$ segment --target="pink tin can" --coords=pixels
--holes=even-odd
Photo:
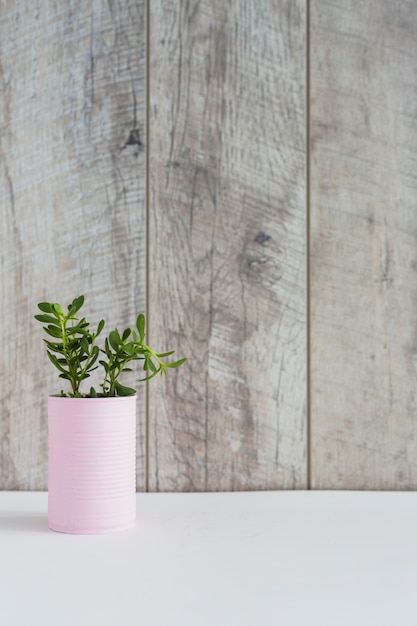
[[[136,396],[103,398],[72,398],[49,396],[48,401],[48,440],[49,454],[48,477],[48,522],[51,529],[60,532],[78,534],[97,534],[115,532],[134,526],[136,514]]]

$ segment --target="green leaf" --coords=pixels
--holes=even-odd
[[[89,394],[91,398],[95,398],[99,397],[97,395],[96,389],[95,391],[94,387],[90,387],[90,394]]]
[[[42,303],[38,303],[38,308],[42,311],[46,313],[51,313],[53,312],[51,303],[45,302],[40,302]]]
[[[156,356],[161,358],[172,355],[176,351],[172,350],[174,351],[169,351],[164,353],[160,353],[156,354]]]
[[[82,295],[77,298],[74,299],[71,305],[71,309],[74,309],[74,313],[73,314],[80,310],[84,303],[84,296]]]
[[[135,394],[136,390],[132,388],[126,386],[120,385],[122,384],[117,381],[115,381],[115,388],[117,392],[117,395],[122,396],[130,396]]]
[[[61,343],[54,343],[45,339],[43,340],[51,351],[57,352],[62,354],[63,350],[63,344]]]
[[[144,354],[145,355],[149,355],[149,351],[141,346],[142,345],[134,345],[134,353],[137,357],[138,358],[145,358]]]
[[[85,336],[81,338],[80,342],[80,346],[83,351],[87,354],[89,353],[89,345],[88,341]]]
[[[140,338],[141,343],[142,342],[144,341],[145,333],[145,317],[143,313],[140,313],[137,318],[136,322],[136,326],[138,330]]]
[[[109,367],[108,363],[102,360],[99,361],[99,362],[105,370],[107,374]]]
[[[82,326],[80,325],[76,325],[76,326],[69,328],[67,328],[67,336],[79,334],[86,336],[90,335],[89,334],[87,330]]]
[[[70,350],[79,350],[80,348],[80,339],[76,338],[77,339],[72,339],[72,340],[68,342],[67,347]]]
[[[99,323],[97,329],[96,336],[98,336],[104,328],[105,322],[102,318]]]
[[[123,347],[123,351],[129,356],[134,356],[135,354],[135,350],[133,345],[131,344],[133,343],[129,343],[124,346]]]
[[[183,358],[171,363],[166,363],[165,366],[171,368],[176,368],[180,366],[188,359],[185,358]]]
[[[156,373],[158,371],[155,365],[152,360],[152,359],[149,358],[148,360],[149,368],[151,371]]]
[[[122,342],[126,341],[130,334],[131,334],[131,330],[130,328],[126,328],[123,333],[122,336]]]
[[[51,353],[47,350],[47,354],[49,358],[52,363],[58,370],[62,372],[66,372],[66,371],[58,361],[58,359]]]
[[[62,338],[62,334],[59,332],[58,332],[57,328],[51,325],[52,326],[44,327],[43,326],[44,331],[49,335],[55,338]]]
[[[56,314],[59,317],[65,317],[65,314],[62,308],[59,304],[55,303],[51,305],[52,310],[51,312]]]
[[[40,314],[38,315],[34,315],[35,319],[43,323],[50,324],[56,326],[60,329],[60,324],[56,317],[53,317],[49,315],[45,314]]]
[[[87,371],[91,371],[93,367],[96,362],[98,357],[98,353],[94,355],[89,364],[87,368]]]
[[[120,341],[118,341],[118,334],[115,329],[114,331],[111,331],[108,338],[109,340],[109,342],[112,348],[117,352],[120,344]],[[119,338],[120,340],[120,335]]]
[[[72,379],[68,373],[64,372],[60,374],[59,373],[59,377],[64,379],[69,380],[71,381]]]
[[[105,352],[108,358],[110,359],[112,356],[112,355],[109,344],[108,338],[106,338],[105,341]]]

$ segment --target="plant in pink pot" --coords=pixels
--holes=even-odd
[[[59,377],[67,381],[69,389],[48,397],[48,521],[50,529],[62,532],[80,534],[93,534],[113,532],[132,527],[135,523],[136,459],[136,390],[123,385],[119,379],[122,373],[130,371],[134,361],[141,361],[146,376],[140,381],[149,380],[159,373],[164,374],[168,368],[178,368],[186,358],[168,363],[162,360],[174,352],[157,353],[145,344],[145,318],[143,314],[138,315],[135,329],[126,328],[121,334],[117,329],[112,330],[99,348],[97,340],[105,325],[104,319],[100,321],[95,332],[91,332],[89,322],[78,314],[84,303],[84,296],[79,296],[64,310],[60,304],[44,302],[38,304],[41,313],[35,316],[48,336],[45,340],[49,359],[59,372]],[[103,381],[98,392],[93,386],[86,393],[81,390],[81,384],[100,366],[103,372]]]

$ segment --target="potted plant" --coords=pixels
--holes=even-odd
[[[122,373],[130,371],[134,361],[141,361],[145,375],[140,381],[148,380],[159,374],[165,374],[168,368],[178,368],[186,358],[167,363],[163,360],[175,352],[157,353],[145,343],[145,317],[142,313],[137,316],[135,329],[126,328],[121,334],[116,328],[109,333],[100,347],[96,342],[105,325],[104,319],[100,321],[95,332],[91,332],[89,322],[78,314],[84,303],[84,296],[79,296],[65,309],[57,303],[40,302],[38,306],[41,312],[34,317],[44,325],[48,358],[59,372],[59,377],[67,382],[68,389],[48,398],[48,523],[52,530],[80,534],[94,534],[117,531],[133,526],[135,521],[136,461],[136,390],[120,383]],[[92,371],[101,367],[103,375],[99,390],[91,386],[86,393],[81,387]]]

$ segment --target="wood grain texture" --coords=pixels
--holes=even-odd
[[[150,5],[150,279],[149,283],[150,341],[188,358],[186,365],[149,385],[149,439],[150,489],[158,491],[204,491],[306,487],[306,406],[305,179],[305,93],[306,19],[304,2],[291,0],[236,1],[210,0],[183,2],[157,0]]]
[[[417,118],[416,100],[417,70],[417,5],[411,0],[393,3],[388,0],[329,2],[311,0],[311,327],[312,348],[311,361],[312,487],[317,488],[367,489],[417,489],[417,332],[417,210],[416,206]]]
[[[145,1],[107,2],[103,0],[56,2],[52,0],[2,2],[0,13],[0,119],[1,269],[0,292],[1,342],[0,361],[1,399],[0,436],[0,489],[45,489],[47,464],[46,395],[57,392],[57,379],[43,349],[41,326],[32,319],[38,301],[47,300],[67,303],[82,292],[86,295],[85,313],[96,323],[103,316],[112,327],[133,324],[137,312],[145,307],[145,160],[143,148],[145,141]],[[138,489],[145,486],[143,390],[138,405]]]

